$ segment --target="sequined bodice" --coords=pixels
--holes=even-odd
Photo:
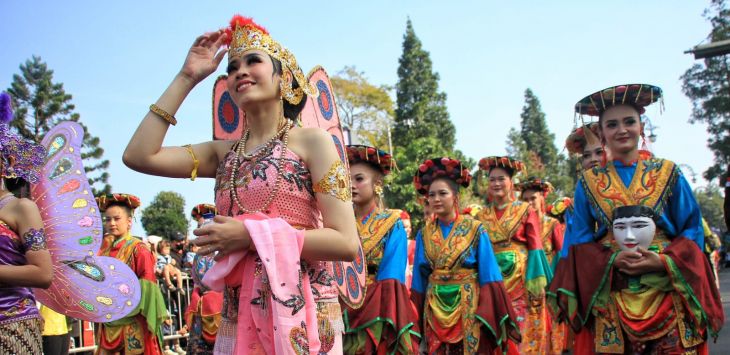
[[[313,229],[322,227],[321,215],[316,205],[311,174],[301,158],[288,148],[284,154],[281,163],[276,162],[282,155],[282,142],[278,141],[261,159],[253,161],[241,160],[241,165],[236,175],[235,187],[241,203],[246,209],[255,210],[262,206],[274,189],[278,175],[277,164],[283,171],[278,191],[271,204],[261,212],[272,218],[280,217],[295,228]],[[226,156],[219,166],[216,174],[215,195],[216,206],[220,214],[231,216],[242,214],[232,194],[230,176],[235,163],[235,153],[233,149]],[[315,298],[337,298],[337,290],[334,285],[331,272],[332,268],[330,262],[305,262],[315,294]]]
[[[321,225],[321,219],[314,196],[311,175],[304,163],[296,154],[287,149],[280,165],[277,161],[281,155],[282,146],[281,142],[277,142],[271,151],[267,152],[264,157],[255,162],[243,160],[237,173],[235,183],[240,201],[245,208],[253,210],[258,209],[263,205],[274,189],[277,178],[277,163],[283,171],[279,188],[276,196],[268,207],[261,212],[271,217],[280,217],[293,226],[297,227],[316,228]],[[224,160],[218,167],[215,189],[216,205],[221,214],[232,216],[240,214],[238,206],[233,200],[230,177],[235,159],[235,152],[231,151],[226,156]]]
[[[30,288],[0,284],[0,324],[39,317],[39,314],[33,294]],[[25,256],[25,248],[22,244],[20,237],[3,222],[0,220],[0,265],[7,265],[18,266],[27,264]]]

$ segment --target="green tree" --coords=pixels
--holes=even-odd
[[[455,127],[450,120],[446,105],[446,94],[438,90],[439,75],[433,71],[429,53],[422,48],[422,44],[415,33],[412,23],[409,18],[403,40],[403,51],[399,60],[398,79],[396,86],[396,108],[392,139],[395,146],[395,157],[399,167],[391,183],[387,184],[386,199],[388,206],[407,210],[412,214],[414,230],[418,228],[422,219],[422,209],[417,200],[417,194],[413,186],[413,177],[421,162],[426,159],[441,156],[449,156],[460,159],[465,166],[474,166],[474,162],[455,149]]]
[[[561,196],[568,196],[572,194],[575,181],[572,177],[570,162],[563,155],[559,154],[554,142],[556,136],[548,130],[544,113],[541,108],[540,100],[528,87],[525,92],[525,103],[522,110],[521,116],[520,131],[514,128],[510,129],[507,139],[507,154],[523,161],[526,165],[528,176],[543,178],[552,183],[556,189],[555,194]]]
[[[183,197],[178,193],[170,191],[160,191],[154,198],[148,207],[143,210],[141,220],[143,227],[148,235],[157,235],[169,239],[177,232],[186,234],[189,227],[189,222],[184,211],[185,201]]]
[[[694,190],[694,195],[699,205],[702,216],[707,222],[710,227],[719,229],[725,231],[726,227],[723,213],[724,199],[719,187],[709,183],[706,187],[699,187]]]
[[[336,102],[343,126],[350,128],[357,136],[358,140],[372,146],[388,151],[389,147],[388,130],[393,124],[394,104],[388,92],[390,88],[386,85],[376,86],[370,83],[362,72],[357,71],[355,67],[347,66],[331,79],[336,96]]]
[[[40,142],[48,131],[61,121],[69,120],[79,123],[84,129],[85,133],[83,141],[81,154],[94,195],[111,192],[111,187],[108,183],[109,174],[107,171],[110,161],[103,159],[104,150],[100,147],[100,138],[91,135],[88,129],[80,120],[80,115],[74,111],[75,107],[71,102],[73,96],[66,93],[62,83],[53,83],[53,72],[39,56],[35,56],[20,65],[20,74],[14,74],[12,83],[8,91],[12,97],[15,117],[11,125],[21,135],[36,142]]]
[[[683,91],[692,102],[693,106],[690,123],[707,123],[708,141],[708,147],[714,152],[714,164],[702,174],[708,181],[720,176],[723,172],[722,168],[730,162],[730,64],[726,55],[705,59],[703,64],[695,64],[682,75]],[[730,10],[726,7],[726,0],[712,0],[710,8],[705,10],[704,16],[713,26],[707,39],[713,42],[730,39]]]
[[[396,100],[395,123],[393,133],[393,141],[402,144],[410,144],[414,139],[437,136],[441,139],[436,142],[444,151],[449,152],[453,150],[455,145],[455,127],[450,120],[446,105],[446,93],[439,92],[438,85],[439,75],[432,70],[432,64],[429,53],[422,48],[422,44],[416,35],[411,22],[409,18],[403,42],[403,52],[399,60],[398,77],[398,82],[396,86]]]

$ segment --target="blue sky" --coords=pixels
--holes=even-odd
[[[373,1],[351,2],[298,1],[132,1],[116,2],[84,1],[3,1],[0,5],[0,48],[0,88],[7,88],[21,63],[37,54],[55,71],[54,80],[63,83],[84,123],[102,141],[114,191],[136,193],[145,205],[161,190],[174,190],[186,197],[186,213],[196,203],[213,201],[213,180],[168,179],[148,176],[128,170],[121,161],[122,152],[140,120],[177,73],[194,38],[202,33],[224,27],[235,12],[253,17],[294,53],[305,72],[319,63],[333,75],[348,64],[364,72],[373,84],[395,85],[405,23],[409,16],[440,77],[440,89],[448,94],[447,106],[457,130],[457,147],[473,158],[503,153],[508,128],[518,126],[525,88],[531,88],[539,98],[559,148],[573,126],[573,103],[591,92],[616,84],[637,82],[654,84],[664,88],[666,109],[661,116],[655,107],[646,112],[658,128],[658,141],[652,146],[655,154],[690,166],[699,174],[711,164],[713,154],[707,149],[705,126],[688,124],[692,104],[682,93],[679,77],[696,61],[684,51],[704,41],[711,27],[701,14],[710,1],[613,1],[607,2],[581,1]],[[165,145],[180,145],[207,140],[212,137],[211,92],[214,78],[226,69],[221,65],[218,72],[197,86],[176,115],[180,124],[170,129]],[[144,232],[139,221],[132,231],[141,236]]]

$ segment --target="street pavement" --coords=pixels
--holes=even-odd
[[[724,268],[719,272],[720,278],[720,290],[725,316],[725,324],[719,335],[717,342],[715,343],[710,342],[710,354],[725,355],[730,354],[730,268]]]

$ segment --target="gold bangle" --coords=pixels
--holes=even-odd
[[[149,108],[149,110],[157,115],[169,123],[173,126],[177,124],[177,121],[175,117],[159,107],[155,104],[151,104]]]
[[[194,164],[193,168],[191,172],[191,178],[190,176],[191,181],[194,181],[197,176],[197,172],[199,165],[199,161],[196,157],[193,150],[191,145],[187,143],[187,145],[182,146],[185,147],[188,152],[193,160],[193,164]]]

